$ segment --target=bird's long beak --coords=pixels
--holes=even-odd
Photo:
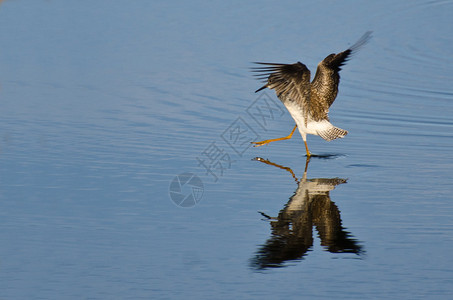
[[[267,88],[267,84],[263,86],[254,92],[256,93],[266,88]]]

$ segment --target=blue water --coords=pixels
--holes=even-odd
[[[0,299],[331,299],[448,299],[453,292],[453,206],[451,178],[453,167],[453,68],[452,3],[448,1],[375,2],[245,2],[94,1],[2,1],[0,7]],[[297,132],[292,139],[253,149],[248,142],[288,135],[295,123],[272,92],[253,93],[260,85],[249,72],[253,61],[293,63],[300,60],[314,73],[317,63],[327,55],[347,49],[367,30],[373,30],[373,38],[341,71],[340,93],[329,114],[334,125],[350,131],[346,138],[328,143],[312,135],[307,139],[311,151],[321,156],[312,158],[306,167],[304,144]],[[193,196],[184,208],[174,203],[171,195]],[[179,179],[182,189],[176,192],[172,182]],[[186,185],[184,179],[199,178]]]

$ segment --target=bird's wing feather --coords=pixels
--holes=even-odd
[[[312,83],[312,87],[314,91],[320,99],[320,103],[323,105],[325,110],[327,111],[334,101],[337,95],[340,78],[339,72],[340,72],[342,66],[350,59],[352,55],[370,40],[372,31],[368,31],[353,45],[349,48],[341,53],[328,55],[324,60],[319,63],[315,76]]]
[[[253,68],[253,72],[257,72],[257,78],[268,81],[265,85],[256,91],[257,92],[265,88],[275,89],[277,95],[283,102],[287,100],[293,101],[299,104],[303,110],[307,113],[307,109],[310,99],[310,72],[306,66],[300,62],[293,64],[265,63],[258,62],[256,63],[264,66]]]

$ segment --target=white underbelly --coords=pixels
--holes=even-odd
[[[326,120],[318,121],[312,120],[309,115],[307,120],[305,120],[304,112],[299,105],[292,103],[294,102],[286,101],[285,105],[293,119],[294,119],[301,134],[304,139],[305,139],[306,134],[318,135],[318,131],[322,131],[327,129],[332,126],[330,122]]]

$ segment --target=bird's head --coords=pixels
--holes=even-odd
[[[255,93],[260,91],[266,88],[273,89],[276,87],[276,75],[274,74],[270,74],[268,78],[268,82],[260,88],[259,89],[255,91]]]

